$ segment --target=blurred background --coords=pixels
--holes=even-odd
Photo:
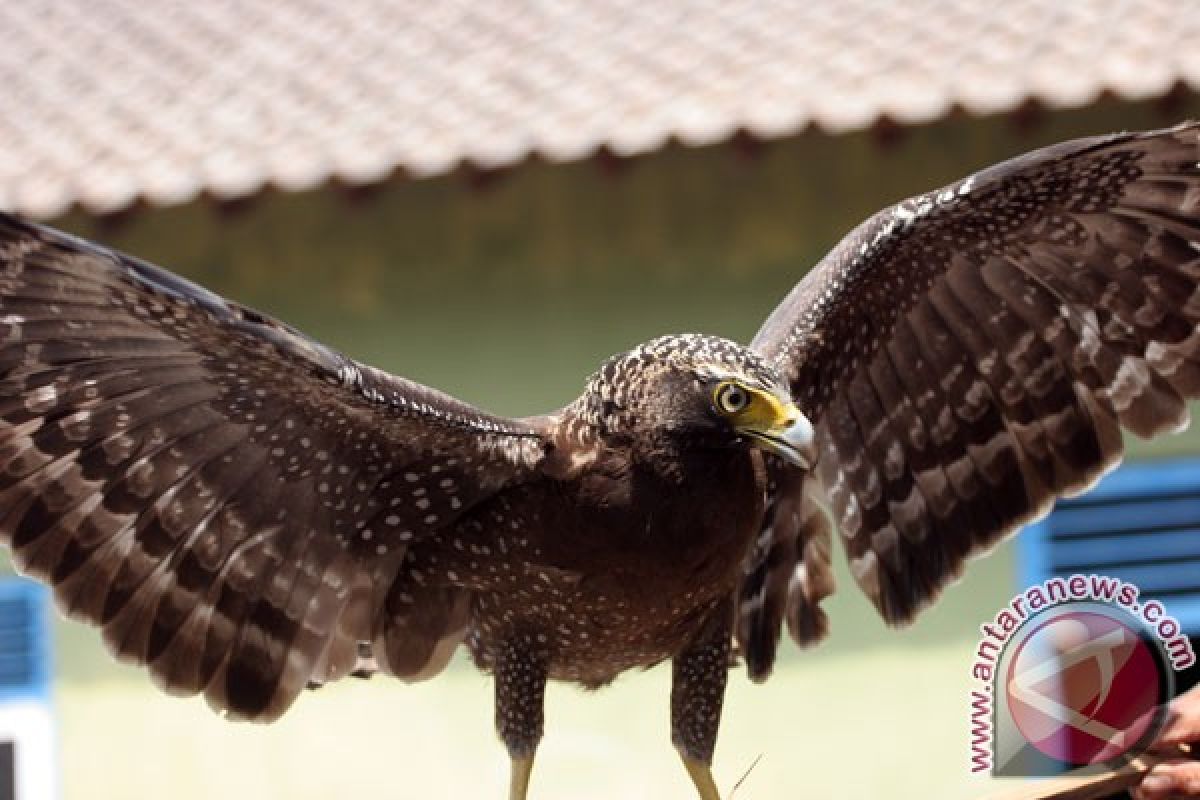
[[[696,0],[272,1],[17,0],[0,9],[0,205],[138,255],[279,317],[356,357],[508,415],[553,409],[574,398],[601,358],[663,332],[706,331],[746,341],[785,292],[849,229],[884,205],[1044,144],[1082,135],[1169,125],[1200,114],[1200,4],[1187,0],[1076,1],[871,0],[735,3]],[[501,797],[508,761],[492,733],[491,684],[462,661],[430,684],[348,681],[304,697],[282,721],[268,728],[225,723],[198,701],[166,698],[140,672],[113,664],[91,629],[57,620],[51,691],[63,798],[426,798]],[[733,676],[714,771],[727,789],[762,755],[737,797],[978,797],[994,787],[968,773],[968,687],[978,629],[1017,591],[1020,555],[1006,545],[981,562],[910,630],[888,631],[841,571],[842,592],[830,603],[833,636],[816,652],[788,651],[769,685]],[[624,677],[600,695],[553,687],[532,792],[534,798],[688,797],[691,790],[667,738],[668,669]],[[1200,436],[1187,434],[1131,448],[1138,460],[1200,453]]]

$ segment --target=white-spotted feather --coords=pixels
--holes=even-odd
[[[1031,153],[880,213],[851,233],[801,282],[768,319],[751,345],[776,362],[825,444],[816,473],[803,483],[784,476],[790,468],[772,463],[774,481],[797,492],[820,491],[828,498],[856,579],[891,623],[907,622],[961,572],[964,561],[1049,510],[1055,497],[1085,491],[1121,459],[1120,427],[1145,437],[1177,430],[1187,422],[1186,400],[1200,396],[1200,171],[1200,125],[1190,123],[1166,130],[1078,140]],[[908,526],[926,535],[903,535]]]

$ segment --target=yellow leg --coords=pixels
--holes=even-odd
[[[522,758],[511,758],[511,764],[509,800],[526,800],[533,763],[533,755]]]
[[[710,767],[706,764],[684,756],[683,763],[697,790],[700,800],[721,800],[720,794],[712,777]]]

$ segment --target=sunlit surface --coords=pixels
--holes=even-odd
[[[507,758],[491,732],[491,681],[469,670],[453,669],[437,681],[410,687],[381,680],[333,687],[302,697],[296,708],[273,727],[233,725],[218,718],[199,701],[173,701],[136,682],[64,686],[60,694],[66,797],[97,800],[164,797],[165,786],[174,800],[222,797],[291,800],[355,797],[406,798],[502,798],[507,784]],[[742,800],[807,797],[870,798],[882,797],[969,798],[987,794],[992,782],[970,776],[966,767],[966,665],[971,646],[966,640],[918,649],[895,647],[833,657],[823,655],[791,661],[765,686],[754,686],[739,675],[732,679],[714,773],[725,792],[762,756],[735,796]],[[667,737],[668,669],[630,674],[599,694],[562,686],[552,687],[547,700],[547,735],[539,754],[530,798],[690,798],[692,790]]]

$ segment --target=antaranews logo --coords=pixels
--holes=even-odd
[[[1050,775],[1074,768],[1110,764],[1135,755],[1152,742],[1162,725],[1162,710],[1174,694],[1174,673],[1192,666],[1197,659],[1187,635],[1158,599],[1142,602],[1139,587],[1112,576],[1078,575],[1053,578],[1024,590],[980,629],[982,635],[970,668],[975,685],[970,692],[970,771],[1012,776]]]

